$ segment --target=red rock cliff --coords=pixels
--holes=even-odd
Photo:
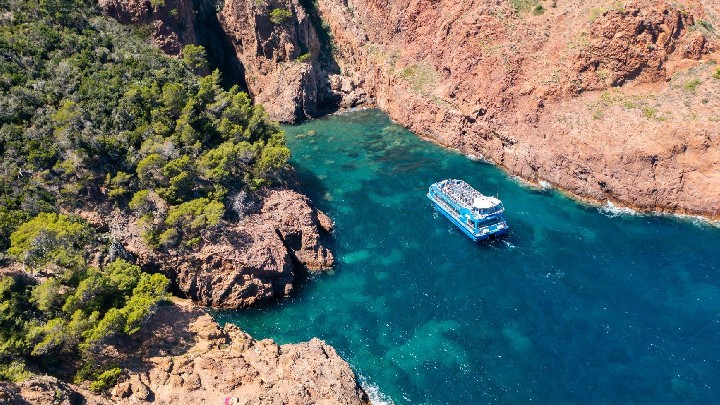
[[[640,209],[695,214],[720,219],[720,79],[715,78],[718,40],[715,26],[720,27],[718,5],[697,1],[676,2],[643,0],[587,2],[579,1],[535,2],[525,10],[512,8],[511,2],[480,0],[449,1],[399,0],[319,0],[320,15],[330,26],[335,42],[335,57],[343,73],[364,88],[391,117],[423,137],[495,163],[516,175],[533,182],[547,182],[582,198],[600,202],[611,201]]]

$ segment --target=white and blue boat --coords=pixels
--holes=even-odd
[[[429,189],[427,196],[434,203],[435,207],[468,236],[475,241],[483,240],[493,236],[499,236],[507,233],[509,228],[504,213],[504,206],[498,198],[486,196],[482,194],[467,183],[461,180],[448,179],[432,184]]]

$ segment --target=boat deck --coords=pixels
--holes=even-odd
[[[465,208],[472,209],[473,203],[476,199],[481,199],[488,198],[463,181],[455,180],[449,180],[444,182],[440,188],[441,191],[448,195],[452,199]]]

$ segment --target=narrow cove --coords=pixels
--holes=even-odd
[[[332,247],[337,258],[334,274],[309,280],[289,299],[251,310],[215,312],[219,321],[235,323],[256,338],[273,338],[279,343],[303,341],[316,336],[327,341],[352,365],[367,388],[378,388],[381,396],[398,403],[440,404],[537,401],[541,403],[718,402],[716,387],[720,373],[720,229],[668,217],[616,215],[574,202],[557,192],[527,189],[493,166],[478,162],[419,139],[375,109],[332,116],[286,129],[293,162],[303,183],[302,190],[337,223]],[[504,239],[475,244],[433,209],[425,194],[430,183],[446,178],[462,178],[486,194],[497,194],[505,203],[511,234]]]

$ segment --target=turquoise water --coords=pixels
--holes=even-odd
[[[720,229],[684,220],[647,216],[614,215],[573,201],[553,191],[540,191],[524,187],[496,168],[420,140],[377,111],[370,110],[329,117],[287,129],[287,139],[306,192],[318,206],[336,220],[333,249],[338,260],[333,273],[307,280],[292,298],[248,311],[218,313],[219,320],[234,322],[257,338],[272,338],[281,343],[298,342],[318,336],[334,346],[347,359],[368,389],[398,404],[555,403],[720,403]],[[505,239],[475,244],[434,211],[425,194],[429,184],[445,178],[462,178],[486,194],[498,194],[505,204],[512,233]]]

